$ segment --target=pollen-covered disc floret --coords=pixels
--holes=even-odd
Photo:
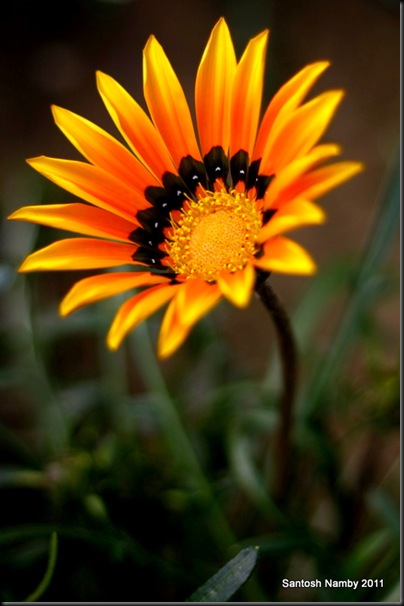
[[[255,200],[250,200],[244,193],[220,191],[222,192],[206,192],[205,196],[196,201],[190,201],[182,211],[179,219],[173,223],[171,233],[167,242],[168,262],[177,274],[183,275],[187,278],[198,278],[208,281],[214,281],[218,274],[223,271],[232,272],[243,269],[248,261],[257,251],[256,241],[262,222],[261,215]]]

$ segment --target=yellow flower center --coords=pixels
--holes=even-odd
[[[180,219],[173,223],[172,232],[167,242],[168,246],[169,262],[176,273],[184,275],[188,278],[200,278],[207,281],[213,281],[222,270],[232,272],[242,269],[246,264],[253,254],[257,252],[256,240],[262,224],[260,211],[257,209],[255,200],[251,200],[242,193],[221,191],[222,192],[208,192],[197,201],[190,201],[186,209],[182,210]]]

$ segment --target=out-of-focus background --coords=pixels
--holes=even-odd
[[[329,215],[325,226],[303,229],[295,236],[318,261],[320,279],[274,276],[271,282],[290,311],[296,310],[300,333],[310,324],[307,358],[315,360],[301,371],[310,379],[322,357],[326,359],[334,341],[352,333],[345,309],[356,316],[356,340],[335,356],[344,373],[334,376],[332,409],[309,418],[326,426],[332,448],[338,444],[335,481],[361,497],[339,511],[353,518],[342,555],[355,553],[363,563],[366,550],[354,551],[364,539],[375,560],[383,558],[374,545],[386,550],[392,546],[361,499],[369,487],[389,482],[388,494],[373,496],[384,514],[398,504],[398,435],[397,412],[399,337],[398,265],[399,261],[398,229],[383,228],[383,207],[388,207],[398,156],[399,134],[399,62],[400,28],[399,3],[393,0],[248,0],[62,0],[54,3],[19,0],[7,3],[0,24],[0,154],[1,254],[0,491],[3,504],[0,565],[2,600],[24,600],[46,568],[47,538],[53,527],[58,529],[59,553],[55,573],[44,599],[57,600],[181,601],[225,561],[205,537],[203,507],[165,448],[158,410],[153,407],[153,376],[145,386],[143,365],[129,347],[114,355],[104,349],[103,338],[116,306],[111,302],[65,320],[57,317],[58,302],[78,276],[67,274],[22,277],[15,270],[26,254],[57,237],[53,231],[5,221],[8,214],[24,205],[72,200],[68,194],[47,183],[26,164],[24,159],[41,154],[74,159],[78,155],[51,120],[50,104],[66,107],[117,135],[95,87],[96,69],[114,76],[142,105],[142,48],[153,33],[165,49],[192,104],[195,74],[210,31],[221,15],[227,19],[239,56],[248,40],[265,28],[271,29],[264,104],[281,84],[308,63],[327,58],[332,62],[313,92],[343,87],[347,94],[325,138],[342,144],[345,158],[364,162],[367,170],[320,200]],[[267,313],[256,299],[247,310],[240,311],[224,303],[195,332],[184,349],[159,367],[179,410],[210,481],[239,540],[265,536],[270,541],[273,524],[255,506],[248,479],[239,480],[243,439],[255,439],[247,431],[237,443],[229,426],[243,407],[260,410],[255,385],[278,386],[273,332]],[[375,255],[375,274],[389,282],[362,316],[349,307],[349,268],[357,267],[370,248]],[[301,551],[281,551],[282,564],[288,552],[289,567],[283,570],[275,548],[268,547],[259,572],[265,598],[295,601],[297,594],[282,593],[275,572],[267,573],[266,563],[302,578],[313,570],[312,554],[304,560]],[[321,478],[314,487],[309,518],[318,517],[320,530],[333,537],[333,503]],[[390,567],[390,590],[395,589],[394,562]],[[310,455],[321,462],[321,442]],[[159,324],[151,322],[152,347]],[[374,234],[380,224],[381,243],[375,245]],[[233,400],[224,387],[235,383]],[[302,594],[302,600],[327,598]],[[317,316],[315,305],[327,307]],[[316,290],[308,295],[313,279]]]

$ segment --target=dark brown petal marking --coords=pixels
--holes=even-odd
[[[136,216],[140,223],[143,228],[148,232],[153,235],[162,231],[166,227],[170,224],[170,220],[169,213],[164,213],[160,211],[157,207],[151,207],[144,210],[139,211]]]
[[[132,241],[140,246],[132,256],[133,260],[149,265],[150,269],[161,270],[170,275],[174,275],[172,271],[163,265],[160,260],[168,255],[158,247],[165,240],[164,229],[171,225],[171,211],[181,209],[185,200],[191,195],[191,191],[180,176],[167,172],[162,177],[163,187],[150,186],[145,189],[145,196],[152,206],[144,210],[139,211],[136,216],[141,226],[133,231],[129,236]]]
[[[263,198],[268,187],[274,175],[267,176],[259,174],[259,168],[261,160],[259,159],[251,162],[249,169],[247,183],[247,188],[250,189],[256,186],[257,194],[257,199]]]
[[[208,178],[208,190],[209,188],[212,192],[214,188],[214,182],[218,179],[222,179],[226,186],[228,182],[229,170],[229,161],[221,146],[215,146],[203,158]]]
[[[133,260],[149,264],[151,267],[160,266],[160,259],[167,255],[157,247],[164,241],[164,228],[170,225],[169,213],[162,212],[158,207],[153,206],[149,208],[138,212],[137,217],[142,226],[132,231],[129,237],[132,241],[140,246],[133,255]]]
[[[142,246],[140,246],[132,256],[133,260],[142,263],[144,263],[150,266],[150,269],[157,268],[161,269],[165,267],[161,263],[161,259],[168,255],[163,251],[157,248],[153,250]]]
[[[232,180],[232,186],[235,187],[240,181],[246,183],[247,183],[248,174],[249,170],[249,156],[247,152],[243,150],[239,150],[236,154],[233,155],[230,161],[230,165]]]
[[[249,169],[247,183],[247,188],[250,189],[257,186],[258,175],[259,171],[260,159],[256,160],[255,160],[250,164]]]
[[[155,208],[164,215],[169,215],[170,211],[176,209],[182,205],[182,200],[179,200],[178,196],[169,194],[164,187],[153,186],[149,186],[145,191],[145,197],[153,206]]]
[[[277,211],[277,209],[269,209],[271,210],[264,211],[262,217],[263,215],[263,220],[262,222],[264,226],[273,216],[274,216]]]
[[[256,181],[257,195],[257,199],[259,199],[263,198],[268,187],[270,183],[274,177],[274,175],[269,176],[263,175],[258,175]]]
[[[199,161],[197,161],[189,155],[181,159],[179,169],[179,173],[185,183],[191,192],[195,194],[196,189],[199,184],[206,188],[207,186],[207,177],[205,167],[203,163]]]
[[[136,216],[141,225],[130,234],[129,238],[141,247],[133,254],[133,259],[142,262],[148,263],[154,267],[159,264],[159,260],[167,254],[163,252],[157,247],[165,240],[164,229],[170,225],[170,212],[181,208],[186,197],[187,188],[182,179],[176,175],[168,172],[164,174],[162,179],[164,187],[151,186],[146,188],[145,193],[145,197],[153,206],[138,212]]]
[[[153,249],[157,248],[160,243],[164,241],[164,235],[162,231],[157,231],[154,234],[152,231],[141,228],[137,228],[129,234],[129,239],[140,246]]]
[[[166,172],[162,178],[163,185],[166,192],[171,202],[171,207],[169,211],[182,208],[183,202],[191,193],[184,182],[181,177],[170,172]]]

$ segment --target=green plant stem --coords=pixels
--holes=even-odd
[[[291,444],[291,431],[293,419],[293,409],[296,392],[298,370],[296,345],[289,318],[281,302],[270,286],[266,278],[258,281],[256,290],[263,304],[269,312],[274,323],[281,358],[283,385],[283,389],[280,400],[280,420],[275,442],[275,452],[276,470],[273,488],[274,499],[280,504],[285,502],[290,482]]]
[[[49,585],[52,578],[56,562],[57,552],[57,536],[56,532],[52,532],[50,540],[50,545],[48,563],[45,573],[43,578],[37,587],[24,601],[27,602],[36,602],[42,595],[45,591]]]

